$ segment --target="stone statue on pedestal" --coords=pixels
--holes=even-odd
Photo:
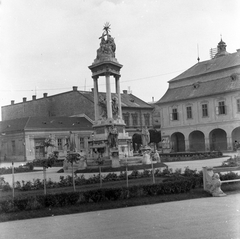
[[[150,134],[148,129],[146,125],[142,130],[141,134],[142,140],[142,146],[145,147],[150,143]]]
[[[107,22],[104,26],[103,30],[104,30],[101,37],[98,38],[101,39],[100,46],[98,50],[97,51],[97,58],[95,59],[99,60],[103,59],[105,57],[110,57],[108,56],[115,58],[116,45],[114,41],[114,38],[109,34],[110,28],[110,24]],[[105,38],[106,36],[106,40]]]
[[[110,148],[117,148],[118,146],[118,131],[117,129],[113,124],[109,129],[108,141],[110,146]]]
[[[209,183],[209,190],[212,195],[212,196],[217,197],[226,196],[226,195],[221,189],[221,184],[220,177],[218,173],[214,173],[212,177],[212,179]]]

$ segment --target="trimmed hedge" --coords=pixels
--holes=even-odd
[[[0,212],[5,212],[5,213],[14,211],[31,210],[40,208],[53,207],[60,207],[70,205],[80,204],[87,203],[95,203],[107,201],[111,201],[122,200],[130,198],[142,197],[147,196],[155,196],[167,194],[186,193],[190,191],[193,186],[192,180],[183,179],[185,180],[182,180],[157,184],[141,185],[128,187],[116,188],[108,188],[91,190],[84,192],[76,192],[53,194],[42,195],[38,195],[35,197],[24,197],[15,198],[14,201],[10,200],[0,201]]]

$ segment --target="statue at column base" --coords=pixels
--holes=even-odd
[[[147,150],[143,152],[142,163],[145,164],[151,164],[151,161],[150,150]]]
[[[108,141],[110,148],[116,148],[117,150],[118,146],[118,131],[116,127],[115,128],[114,124],[109,128]]]

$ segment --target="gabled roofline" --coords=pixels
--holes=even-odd
[[[30,99],[32,100],[27,100],[26,102],[22,102],[14,103],[14,105],[17,105],[25,103],[29,103],[35,101],[44,100],[42,99],[47,99],[62,95],[67,94],[74,92],[78,92],[76,93],[80,94],[90,101],[93,102],[92,100],[91,100],[83,94],[80,92],[84,92],[91,93],[91,91],[80,91],[76,90],[78,91],[71,90],[71,91],[64,92],[52,95],[45,97],[38,98],[34,100]],[[11,104],[3,106],[1,108],[12,106]]]
[[[222,68],[218,70],[207,72],[201,74],[195,75],[190,76],[188,77],[177,79],[176,79],[177,77],[174,78],[168,81],[168,83],[171,83],[180,81],[188,79],[202,76],[207,75],[214,73],[223,71],[227,69],[231,69],[240,67],[240,65],[236,65],[234,66]],[[190,69],[196,65],[196,64],[190,68],[188,69]],[[187,71],[186,69],[185,73]],[[184,73],[183,71],[182,75]],[[177,80],[174,80],[175,79]]]
[[[85,114],[83,112],[82,114],[74,115],[68,117],[84,117],[85,118],[93,124],[94,122],[94,120],[93,120]]]
[[[178,100],[178,102],[183,101],[189,101],[191,98],[191,100],[194,99],[204,98],[218,95],[222,95],[224,93],[212,93],[214,94],[209,94],[207,95],[194,97],[190,98],[190,97],[183,99]],[[166,101],[162,103],[163,102],[157,102],[156,105],[162,105],[166,104],[164,105],[171,103],[176,103],[176,100],[171,100],[173,101]],[[238,89],[229,91],[230,92],[237,92],[240,90]]]

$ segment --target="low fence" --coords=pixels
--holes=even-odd
[[[240,166],[236,166],[238,167],[219,167],[217,168],[203,167],[203,186],[205,191],[209,191],[209,187],[208,186],[214,173],[227,172],[229,172],[240,171]],[[233,179],[231,180],[227,180],[221,181],[221,184],[225,183],[240,182],[240,179]]]

